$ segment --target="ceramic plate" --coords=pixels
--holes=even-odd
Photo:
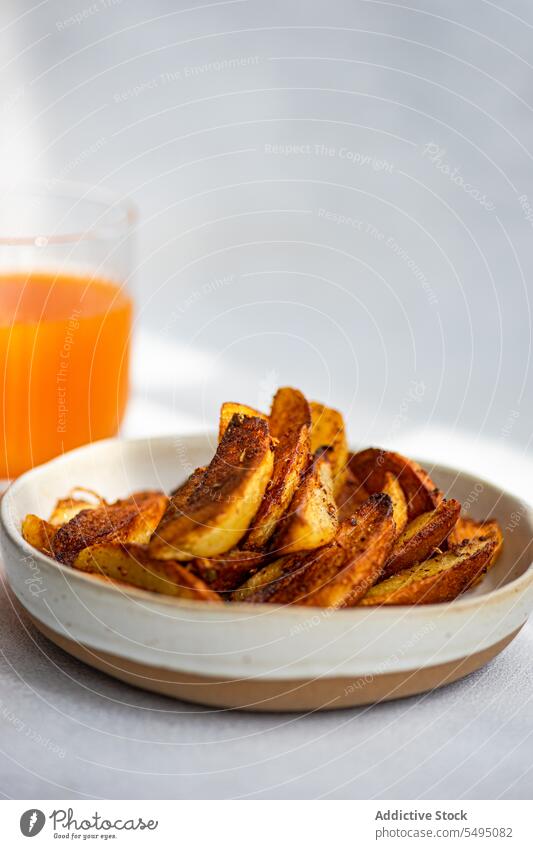
[[[451,603],[413,607],[334,610],[233,604],[221,607],[170,598],[107,582],[61,565],[31,548],[20,536],[21,519],[29,512],[47,517],[56,499],[77,485],[88,486],[111,500],[148,487],[170,490],[213,455],[216,437],[194,436],[130,440],[107,440],[77,449],[21,476],[9,489],[1,503],[2,547],[8,579],[16,598],[44,634],[70,654],[111,675],[136,686],[199,703],[257,710],[287,710],[332,709],[396,698],[426,691],[463,677],[491,659],[508,644],[524,625],[533,603],[533,514],[518,498],[474,476],[443,466],[424,464],[444,492],[462,502],[476,519],[496,515],[505,531],[504,552],[481,586]]]

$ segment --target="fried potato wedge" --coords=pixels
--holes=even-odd
[[[338,495],[342,488],[346,477],[346,470],[348,458],[348,448],[343,415],[336,410],[323,405],[317,402],[310,402],[311,420],[311,452],[314,456],[318,452],[328,448],[328,458],[331,464],[334,494]]]
[[[367,490],[365,486],[359,482],[348,468],[343,486],[336,497],[336,501],[338,510],[339,521],[342,522],[352,517],[359,507],[369,498],[371,493]]]
[[[267,602],[279,586],[283,579],[289,576],[294,571],[301,566],[304,555],[302,553],[279,558],[256,572],[241,586],[232,593],[231,600],[258,603]]]
[[[268,416],[265,414],[247,405],[234,402],[226,402],[221,405],[219,424],[219,430],[218,439],[221,440],[232,418],[235,414],[251,417],[261,418],[268,421]]]
[[[494,540],[484,540],[480,539],[458,545],[448,551],[407,569],[401,571],[371,588],[359,604],[363,606],[429,604],[451,601],[471,587],[488,567],[494,552],[495,544]]]
[[[27,514],[22,523],[21,531],[24,539],[31,545],[39,551],[51,557],[54,557],[52,543],[57,530],[52,524],[40,518],[33,514]]]
[[[83,550],[78,554],[73,564],[76,569],[87,572],[100,574],[115,581],[120,581],[152,592],[176,597],[221,603],[221,598],[199,578],[178,562],[155,560],[149,556],[146,547],[135,545],[124,545],[113,541],[94,545]]]
[[[58,499],[48,521],[57,528],[69,521],[80,512],[85,509],[94,509],[105,504],[105,500],[95,492],[81,487],[77,487],[72,489],[66,498]],[[86,496],[82,498],[76,497],[78,493]],[[87,496],[91,496],[90,500]]]
[[[205,474],[207,467],[198,467],[186,480],[172,491],[170,494],[176,507],[180,504],[185,505]]]
[[[396,476],[390,472],[386,472],[384,478],[383,490],[391,499],[393,507],[393,516],[396,528],[396,536],[400,535],[404,530],[408,520],[408,508],[406,499],[402,488]]]
[[[497,520],[493,518],[478,521],[466,516],[460,516],[457,521],[450,534],[449,539],[450,543],[455,544],[459,544],[465,541],[483,538],[488,538],[494,540],[496,544],[495,555],[499,554],[503,544],[503,532]]]
[[[265,602],[335,608],[350,606],[356,603],[378,579],[393,542],[395,526],[392,516],[392,504],[389,495],[381,493],[370,497],[351,519],[341,525],[333,542],[317,550],[303,554],[296,554],[278,561],[255,575],[252,581],[255,586],[250,594],[250,581],[245,589],[245,600],[249,602]]]
[[[388,577],[419,562],[426,560],[445,542],[457,521],[462,506],[455,499],[445,500],[434,510],[422,514],[407,525],[404,531],[396,541],[384,569],[384,576]]]
[[[463,542],[481,539],[489,539],[495,541],[495,547],[488,568],[492,567],[496,561],[501,551],[503,544],[503,533],[501,527],[496,519],[489,519],[477,521],[469,517],[464,516],[459,518],[449,537],[450,544],[459,544]]]
[[[216,558],[197,558],[191,562],[190,569],[196,574],[212,589],[222,594],[232,592],[243,584],[252,574],[265,565],[268,559],[263,553],[236,549]]]
[[[332,541],[336,533],[338,525],[337,508],[333,493],[332,467],[329,461],[329,455],[319,454],[312,461],[293,497],[287,512],[280,522],[269,549],[281,555],[318,548]]]
[[[293,496],[300,483],[301,477],[308,464],[310,455],[310,438],[311,416],[308,402],[303,394],[297,390],[287,387],[279,389],[275,395],[269,419],[270,433],[276,441],[274,452],[274,463],[271,481],[246,539],[246,547],[255,550],[264,548],[274,532],[276,525],[289,506]]]
[[[72,519],[58,529],[53,539],[52,546],[54,557],[61,562],[71,565],[81,550],[98,542],[113,541],[124,543],[147,544],[160,521],[168,504],[168,497],[159,492],[142,492],[111,504],[106,504],[99,507],[83,510],[75,515]]]
[[[408,519],[412,520],[422,513],[433,509],[438,506],[443,496],[426,471],[421,468],[417,463],[397,453],[376,448],[369,448],[363,451],[351,455],[349,462],[350,469],[358,482],[366,487],[369,492],[373,493],[383,491],[386,472],[391,472],[398,480],[404,492],[408,506]]]
[[[236,547],[248,529],[261,504],[273,471],[273,456],[268,424],[264,419],[236,414],[232,419],[226,430],[213,459],[199,482],[188,497],[183,497],[183,490],[171,499],[168,507],[150,542],[150,556],[160,559],[192,560],[197,557],[215,557]]]

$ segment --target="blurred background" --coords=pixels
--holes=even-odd
[[[229,0],[225,2],[89,0],[35,2],[3,0],[0,12],[0,180],[11,183],[28,179],[85,181],[133,198],[140,211],[134,272],[137,307],[132,399],[123,431],[128,435],[214,427],[220,401],[232,399],[267,408],[276,385],[290,384],[345,411],[353,443],[386,445],[471,468],[529,494],[533,411],[531,329],[533,206],[533,7],[524,0],[402,3],[367,0]]]

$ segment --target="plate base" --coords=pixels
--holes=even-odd
[[[509,645],[521,628],[489,647],[464,658],[419,669],[361,677],[333,677],[329,678],[269,680],[254,679],[230,681],[166,669],[129,660],[111,653],[93,649],[54,631],[26,611],[39,631],[63,650],[92,667],[133,686],[177,699],[213,707],[266,712],[284,712],[330,710],[371,704],[420,694],[453,682],[479,669]]]

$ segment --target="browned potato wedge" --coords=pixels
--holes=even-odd
[[[135,493],[127,499],[93,509],[83,510],[56,531],[52,545],[54,556],[61,562],[71,565],[81,550],[96,543],[112,540],[123,543],[147,544],[159,523],[168,503],[168,499],[163,493],[155,492]]]
[[[408,511],[407,502],[402,488],[396,476],[390,472],[386,472],[384,478],[383,490],[391,499],[393,507],[393,516],[396,528],[396,536],[400,535],[403,531],[408,521]]]
[[[291,502],[287,512],[282,519],[274,536],[270,549],[280,555],[314,549],[331,542],[335,535],[338,525],[337,509],[333,494],[332,471],[328,456],[322,454],[314,458]]]
[[[469,517],[460,517],[450,534],[449,539],[450,544],[458,544],[467,541],[482,539],[489,539],[495,541],[495,547],[488,568],[492,567],[496,561],[501,551],[503,544],[503,533],[497,519],[490,519],[477,521]]]
[[[374,448],[370,448],[352,455],[349,461],[350,468],[357,481],[362,484],[372,493],[383,491],[385,480],[385,472],[391,472],[396,476],[404,492],[408,505],[408,516],[410,521],[422,513],[434,509],[442,499],[442,494],[428,475],[417,463],[394,452]]]
[[[370,496],[371,493],[358,481],[348,468],[345,480],[341,490],[336,497],[336,501],[338,509],[339,521],[341,522],[351,518],[356,511]]]
[[[430,604],[450,601],[471,587],[482,573],[486,571],[493,555],[495,544],[494,540],[476,540],[456,546],[446,553],[440,554],[422,563],[401,571],[371,588],[359,604],[364,606],[391,605]]]
[[[233,591],[240,586],[254,573],[267,562],[267,557],[261,553],[237,549],[215,558],[197,558],[191,562],[191,570],[201,578],[209,587],[220,593],[227,593]]]
[[[337,410],[325,406],[317,402],[310,402],[311,418],[311,452],[314,456],[318,452],[328,448],[328,458],[331,463],[334,493],[338,495],[342,488],[345,480],[348,457],[348,448],[343,417]]]
[[[384,576],[388,577],[403,569],[425,560],[447,539],[458,518],[462,506],[453,498],[442,502],[435,510],[422,514],[407,525],[404,531],[396,541],[384,569]]]
[[[207,467],[199,467],[181,484],[170,493],[175,506],[185,505],[205,474]]]
[[[87,572],[100,574],[113,580],[127,583],[142,589],[170,596],[214,602],[221,602],[221,598],[199,578],[177,562],[156,560],[150,557],[145,547],[134,545],[124,545],[114,542],[109,542],[94,545],[81,551],[77,556],[73,564],[74,568]]]
[[[28,543],[41,552],[49,556],[53,557],[52,542],[57,529],[51,524],[33,514],[27,514],[22,523],[21,531],[23,537]]]
[[[231,601],[244,601],[254,603],[266,602],[276,590],[283,579],[300,566],[305,555],[298,554],[290,556],[279,558],[253,574],[243,585],[234,591],[231,597]]]
[[[335,608],[350,606],[356,603],[378,579],[393,542],[395,528],[392,516],[392,504],[389,496],[381,493],[370,497],[357,512],[354,517],[341,525],[333,542],[315,551],[290,556],[265,568],[269,571],[266,577],[273,589],[269,589],[261,572],[254,576],[255,587],[253,592],[249,594],[250,585],[246,587],[244,600],[250,602],[267,601],[280,604],[291,604]]]
[[[261,418],[268,421],[268,416],[261,412],[247,405],[233,402],[226,402],[221,405],[219,424],[219,432],[218,439],[221,440],[234,414],[246,416]]]
[[[48,521],[53,525],[58,527],[66,523],[84,509],[94,509],[105,504],[105,500],[92,490],[88,490],[82,487],[76,487],[71,491],[67,497],[57,501]],[[77,493],[84,494],[83,498],[76,497]],[[90,500],[87,496],[91,496]]]
[[[213,459],[189,498],[183,498],[183,491],[172,498],[166,512],[150,542],[149,549],[152,557],[185,561],[200,557],[214,557],[233,549],[245,534],[261,503],[272,474],[273,456],[267,421],[256,417],[234,415],[224,434]]]
[[[450,534],[449,538],[450,544],[458,544],[467,540],[483,538],[493,539],[496,543],[495,554],[497,557],[503,544],[503,534],[500,525],[496,519],[489,519],[478,521],[466,516],[460,516]]]
[[[269,420],[270,432],[276,441],[274,453],[274,465],[270,484],[246,539],[246,547],[250,549],[260,549],[264,548],[274,532],[277,523],[289,506],[292,498],[300,483],[301,476],[308,464],[310,453],[310,428],[311,418],[309,404],[302,393],[293,388],[280,388],[275,396]]]

